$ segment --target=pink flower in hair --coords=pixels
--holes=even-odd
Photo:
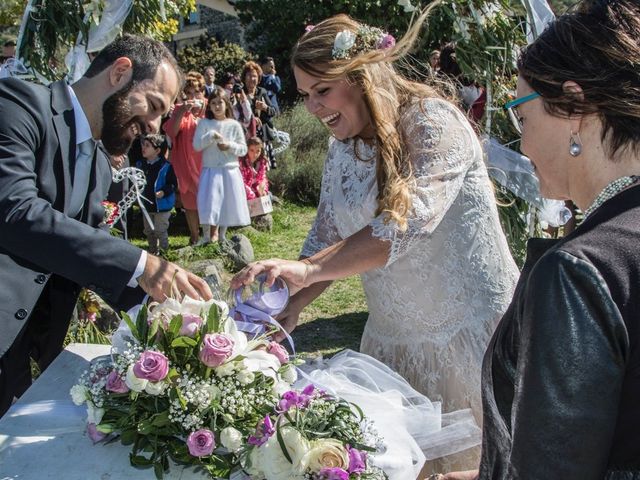
[[[315,27],[315,25],[312,25],[310,24],[305,27],[305,32],[308,33],[314,29]]]
[[[378,49],[386,49],[391,48],[395,46],[396,42],[395,38],[390,34],[385,34],[380,40],[378,44]]]

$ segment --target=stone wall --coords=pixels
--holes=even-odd
[[[219,43],[228,42],[238,44],[246,49],[247,46],[244,35],[244,30],[238,18],[223,13],[202,5],[198,5],[200,16],[200,24],[202,28],[206,28],[209,36],[214,37]]]

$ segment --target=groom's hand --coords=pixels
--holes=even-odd
[[[165,260],[150,254],[148,254],[143,274],[138,278],[138,282],[142,289],[157,302],[164,302],[169,296],[179,300],[186,295],[192,298],[208,300],[213,297],[212,293],[207,283],[201,278],[171,262]]]

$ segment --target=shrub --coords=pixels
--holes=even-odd
[[[277,156],[278,168],[270,170],[269,175],[272,191],[276,194],[296,202],[309,205],[317,205],[319,201],[321,181],[324,162],[328,148],[329,134],[326,128],[316,119],[307,113],[302,103],[298,103],[274,119],[276,128],[289,133],[291,140],[289,148]]]
[[[179,64],[184,71],[192,71],[203,72],[206,66],[212,65],[216,70],[220,74],[228,71],[234,73],[239,74],[245,62],[254,58],[250,53],[246,51],[240,46],[232,43],[220,44],[213,38],[209,38],[201,36],[199,42],[194,45],[188,46],[179,51],[176,56]]]

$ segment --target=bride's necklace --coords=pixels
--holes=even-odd
[[[584,212],[585,219],[589,216],[605,202],[615,196],[634,183],[638,181],[640,177],[635,175],[630,176],[624,176],[617,179],[608,184],[600,193],[591,204]]]
[[[373,152],[371,156],[368,158],[364,158],[360,156],[358,149],[358,140],[359,140],[364,144],[364,140],[363,140],[358,137],[357,136],[354,140],[353,149],[355,157],[359,160],[363,162],[369,162],[375,159],[377,153],[374,147],[370,147]]]

